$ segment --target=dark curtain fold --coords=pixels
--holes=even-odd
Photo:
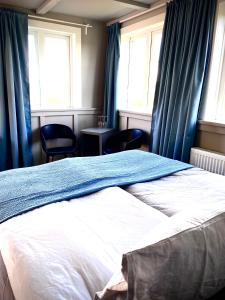
[[[104,106],[104,115],[107,116],[107,128],[116,128],[117,126],[117,82],[118,72],[120,53],[120,24],[116,23],[108,27],[108,41],[106,57],[105,80]]]
[[[31,138],[31,116],[29,98],[28,58],[28,19],[27,15],[12,10],[4,9],[0,9],[0,171],[6,170],[11,168],[26,167],[32,165]]]
[[[159,67],[152,118],[151,133],[150,150],[157,154],[186,162],[189,161],[190,150],[193,145],[195,136],[199,107],[204,95],[205,87],[207,82],[212,46],[214,26],[217,4],[217,0],[175,0],[167,4],[167,9],[162,41],[159,63]]]

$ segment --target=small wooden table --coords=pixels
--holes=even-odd
[[[85,128],[87,129],[83,129],[80,131],[82,135],[87,135],[96,136],[98,139],[99,151],[99,155],[101,155],[103,154],[103,150],[105,142],[109,136],[113,133],[114,129],[110,128]]]

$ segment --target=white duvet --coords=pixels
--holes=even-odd
[[[165,215],[145,204],[118,187],[106,189],[91,195],[70,201],[65,201],[43,207],[9,220],[0,226],[0,248],[14,295],[17,300],[87,300],[92,299],[97,291],[102,290],[121,261],[122,255],[128,251],[149,231],[166,219]]]

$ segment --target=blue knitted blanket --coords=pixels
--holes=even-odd
[[[154,154],[137,150],[132,150],[109,155],[93,157],[73,158],[69,158],[43,165],[27,168],[11,170],[0,173],[0,223],[21,214],[42,206],[59,201],[68,200],[89,194],[98,191],[107,187],[128,185],[136,183],[154,180],[191,167],[191,165],[159,156]]]

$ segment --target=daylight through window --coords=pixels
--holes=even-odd
[[[202,116],[203,120],[208,121],[223,123],[225,123],[225,83],[224,85],[225,79],[225,2],[221,2],[219,5],[219,9],[218,14],[216,26],[215,37],[212,55],[211,65],[210,69],[210,73],[206,98],[203,114]]]
[[[118,90],[119,108],[122,109],[151,113],[152,110],[156,83],[158,67],[158,63],[162,34],[162,26],[161,26],[153,30],[149,29],[141,32],[121,35],[121,49],[118,84]]]
[[[29,65],[30,87],[30,91],[31,109],[67,109],[80,106],[80,36],[79,29],[71,27],[53,24],[46,26],[47,23],[43,23],[45,27],[41,26],[43,22],[35,21],[31,21],[29,28]]]

